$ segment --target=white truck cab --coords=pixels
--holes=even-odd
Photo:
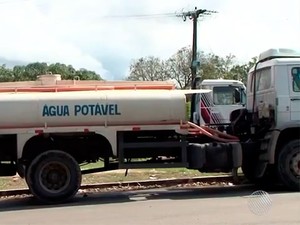
[[[271,117],[273,110],[276,129],[282,130],[289,127],[300,126],[300,52],[288,49],[271,49],[260,54],[258,59],[260,62],[254,69],[254,67],[250,70],[248,78],[247,101],[247,108],[249,112],[257,112],[258,119],[267,118]]]
[[[244,84],[240,81],[236,80],[224,79],[204,79],[197,88],[202,89],[208,89],[212,90],[211,92],[202,94],[198,94],[195,101],[196,105],[194,115],[194,123],[212,125],[222,125],[229,124],[231,120],[229,120],[231,112],[238,109],[244,108],[246,104],[246,88]]]
[[[247,98],[246,109],[233,112],[231,116],[231,120],[234,134],[239,136],[242,141],[254,144],[245,151],[242,159],[245,159],[242,167],[244,174],[249,178],[253,180],[258,178],[264,180],[271,177],[278,179],[287,186],[295,190],[300,190],[300,90],[300,51],[289,49],[280,48],[278,49],[270,49],[260,54],[257,62],[253,68],[248,72],[247,91]]]

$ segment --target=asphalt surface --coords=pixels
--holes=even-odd
[[[139,191],[129,191],[123,192],[88,194],[85,198],[81,193],[69,203],[61,205],[56,205],[50,206],[40,205],[31,197],[23,198],[0,200],[0,224],[11,225],[32,225],[41,224],[46,225],[51,224],[60,225],[87,224],[91,225],[96,224],[149,225],[147,224],[165,225],[169,224],[176,225],[194,224],[209,225],[276,225],[300,225],[300,192],[288,192],[279,188],[273,188],[273,190],[267,190],[259,195],[253,195],[258,188],[252,187],[207,187],[205,188],[167,189],[162,189]]]

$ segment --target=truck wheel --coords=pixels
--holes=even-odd
[[[256,172],[258,165],[258,156],[257,154],[253,154],[249,152],[244,152],[243,159],[242,167],[242,171],[247,180],[256,185],[270,186],[271,185],[277,181],[276,176],[276,167],[275,169],[273,165],[268,165],[262,177],[258,177],[256,176]]]
[[[258,178],[255,174],[256,174],[256,169],[255,165],[253,166],[247,165],[249,166],[242,166],[242,170],[244,175],[247,179],[247,180],[256,185],[270,186],[271,185],[277,182],[276,172],[276,168],[275,170],[272,165],[268,165],[265,172],[263,176]]]
[[[77,192],[80,187],[81,183],[81,171],[79,166],[75,159],[70,155],[62,151],[56,150],[51,150],[43,153],[36,157],[32,162],[28,168],[26,175],[26,180],[29,188],[32,194],[40,200],[45,203],[60,203],[65,201],[73,197]]]
[[[242,171],[244,175],[247,179],[249,181],[252,183],[257,183],[257,178],[255,176],[255,168],[251,167],[253,166],[247,165],[248,166],[243,165],[242,167]]]
[[[244,175],[247,179],[249,181],[252,183],[257,183],[258,181],[258,180],[255,175],[256,174],[256,170],[258,158],[258,155],[253,153],[252,151],[244,151],[243,154],[243,160],[241,168]]]
[[[278,155],[277,168],[278,176],[282,183],[291,190],[300,191],[300,140],[292,140],[282,148]]]

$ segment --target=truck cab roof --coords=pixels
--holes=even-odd
[[[269,49],[259,54],[258,60],[261,62],[257,65],[256,69],[257,69],[274,66],[275,65],[289,65],[293,64],[298,63],[300,62],[300,50],[289,49],[281,48],[277,48],[275,49]],[[250,73],[254,71],[255,66],[253,66],[249,71]]]
[[[237,80],[223,79],[204,79],[201,83],[201,85],[215,86],[219,86],[230,85],[242,86],[244,85],[243,82]]]

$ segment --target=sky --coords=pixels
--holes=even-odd
[[[270,48],[300,48],[300,0],[141,0],[20,0],[0,0],[0,63],[15,64],[21,63],[40,62],[54,63],[58,62],[73,65],[75,69],[83,68],[97,72],[106,80],[119,80],[128,75],[130,65],[133,59],[150,56],[166,59],[170,57],[183,47],[192,46],[192,21],[188,19],[184,22],[181,17],[175,16],[184,12],[193,10],[194,8],[211,10],[219,12],[199,19],[198,26],[198,50],[223,56],[231,54],[235,55],[237,63],[247,62],[260,53]],[[156,16],[161,13],[165,16]]]

